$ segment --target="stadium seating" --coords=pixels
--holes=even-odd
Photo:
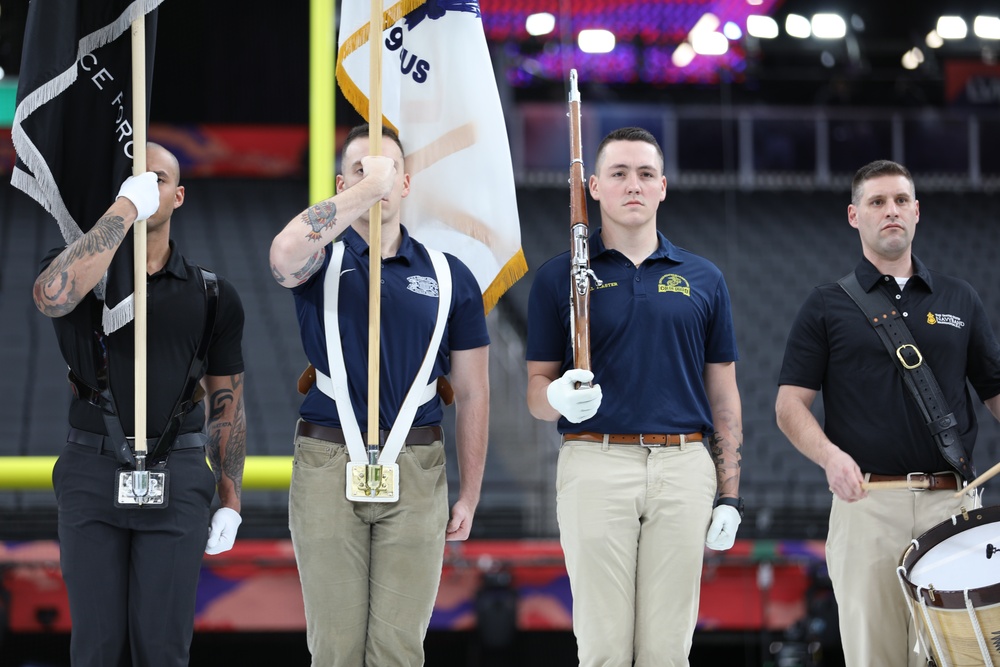
[[[814,285],[836,279],[855,266],[860,250],[857,234],[846,222],[847,193],[815,190],[746,192],[737,190],[670,190],[660,210],[659,227],[674,243],[709,258],[723,270],[732,295],[741,358],[736,369],[743,402],[745,440],[741,489],[749,510],[740,537],[779,538],[824,538],[830,496],[821,470],[793,449],[774,424],[773,404],[787,330],[806,294]],[[238,287],[246,312],[246,399],[249,454],[287,457],[299,400],[294,384],[304,364],[292,299],[270,276],[267,255],[272,236],[307,204],[306,184],[294,180],[187,180],[187,201],[173,219],[172,234],[185,255],[225,276]],[[553,424],[535,422],[524,404],[523,340],[527,301],[534,270],[547,258],[569,248],[568,194],[563,187],[520,187],[518,193],[523,247],[530,271],[503,297],[489,319],[493,341],[491,365],[493,396],[490,458],[474,537],[554,537],[554,462],[558,442]],[[56,455],[64,443],[66,403],[69,395],[51,327],[32,305],[30,293],[39,258],[61,242],[55,223],[29,199],[6,184],[0,187],[0,315],[2,321],[0,429],[0,455]],[[922,215],[914,250],[930,267],[965,278],[977,288],[996,327],[1000,327],[1000,296],[995,275],[1000,251],[1000,196],[988,193],[918,192]],[[0,511],[10,518],[3,538],[54,536],[54,500],[49,492],[0,491]],[[246,491],[244,500],[246,536],[281,537],[287,535],[286,495],[283,491]],[[981,472],[1000,458],[1000,427],[983,409],[977,459]],[[591,227],[598,225],[599,213],[591,202]],[[451,451],[450,476],[457,483],[457,467]],[[990,482],[984,501],[990,505]]]

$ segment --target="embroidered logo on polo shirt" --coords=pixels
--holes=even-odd
[[[438,284],[435,278],[423,276],[411,276],[407,278],[408,282],[407,289],[415,293],[431,297],[439,297],[439,289]]]
[[[676,274],[665,274],[658,282],[658,293],[674,292],[682,294],[686,296],[690,297],[690,285],[686,279]]]
[[[965,326],[965,322],[963,321],[957,316],[949,314],[937,314],[928,312],[927,317],[927,323],[931,325],[940,324],[949,325],[959,329]]]

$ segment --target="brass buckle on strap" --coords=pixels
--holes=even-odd
[[[917,369],[921,365],[923,360],[922,355],[919,350],[915,345],[907,343],[900,346],[896,349],[896,355],[903,367],[909,370]],[[915,364],[909,364],[904,358],[902,351],[907,348],[912,349],[918,358]]]
[[[399,484],[400,480],[399,467],[398,463],[386,464],[371,464],[348,462],[346,470],[346,496],[348,500],[355,502],[380,503],[392,503],[399,501]]]

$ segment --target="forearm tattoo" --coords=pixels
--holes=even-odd
[[[37,306],[46,316],[59,317],[72,311],[86,294],[77,289],[73,265],[80,260],[110,251],[114,252],[123,240],[126,232],[123,217],[110,215],[104,217],[89,231],[72,244],[51,263],[39,277],[35,284],[33,296]]]
[[[209,441],[207,447],[207,453],[217,484],[225,477],[232,481],[237,499],[241,496],[242,478],[246,452],[246,423],[242,391],[236,399],[236,389],[242,385],[242,375],[231,376],[232,389],[227,388],[218,390],[211,395],[209,401]],[[233,421],[224,421],[224,416],[229,412],[233,413]],[[223,447],[223,433],[228,432],[228,437]]]
[[[335,226],[336,222],[336,205],[330,201],[325,201],[317,204],[302,213],[302,219],[305,224],[311,228],[307,234],[307,238],[314,241],[320,241],[322,232]]]
[[[728,428],[728,435],[718,431],[713,433],[710,443],[710,452],[716,466],[720,492],[732,479],[739,480],[741,467],[743,439],[742,432],[738,420],[734,419],[724,419]]]
[[[292,276],[298,281],[299,285],[306,280],[318,270],[322,264],[324,257],[323,252],[321,251],[316,253],[308,259],[305,265],[300,270],[293,272]]]

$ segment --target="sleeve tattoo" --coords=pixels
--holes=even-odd
[[[114,252],[125,237],[124,219],[120,216],[109,216],[104,217],[88,232],[72,244],[45,269],[36,282],[35,303],[47,316],[58,317],[70,313],[85,295],[78,293],[72,267],[79,260],[110,251]]]
[[[232,481],[237,497],[241,495],[243,471],[246,453],[246,424],[242,391],[237,400],[237,389],[242,385],[242,375],[231,376],[232,388],[223,388],[210,395],[208,427],[209,437],[207,453],[217,483],[222,482],[223,476]],[[228,412],[233,415],[232,421],[223,420]],[[229,433],[223,447],[223,432]]]

